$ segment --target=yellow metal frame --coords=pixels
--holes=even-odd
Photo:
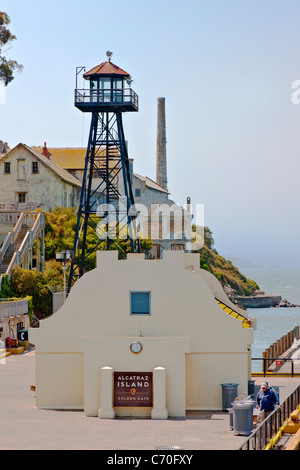
[[[242,326],[245,328],[249,328],[252,326],[252,322],[247,318],[241,314],[232,309],[222,302],[220,300],[216,299],[216,300],[219,305],[226,313],[235,318],[242,321]]]

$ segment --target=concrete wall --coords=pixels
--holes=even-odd
[[[169,416],[185,416],[185,409],[222,409],[221,382],[239,382],[239,391],[247,391],[248,387],[250,355],[249,346],[253,341],[253,330],[244,328],[241,321],[230,316],[219,307],[209,285],[199,273],[199,255],[187,255],[183,252],[164,252],[164,260],[144,260],[142,255],[128,255],[128,259],[119,261],[117,252],[97,252],[97,268],[83,276],[74,286],[66,302],[60,310],[51,317],[40,322],[40,329],[30,329],[30,340],[36,347],[36,388],[37,407],[82,407],[88,416],[96,416],[101,405],[100,386],[100,370],[105,367],[111,367],[115,371],[151,371],[158,367],[166,368],[166,383],[167,407]],[[130,315],[130,291],[146,291],[151,291],[151,315]],[[143,343],[143,352],[137,355],[132,354],[129,347],[134,338]],[[135,408],[118,409],[116,413],[134,415],[142,412]],[[198,273],[192,270],[192,265],[197,266]]]

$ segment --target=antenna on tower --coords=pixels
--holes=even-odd
[[[111,51],[107,51],[106,54],[108,58],[109,61],[109,63],[113,54]]]

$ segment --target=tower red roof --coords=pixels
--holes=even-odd
[[[87,79],[94,75],[111,75],[126,76],[130,76],[131,75],[116,65],[109,61],[106,61],[96,66],[89,71],[84,74],[83,77]]]

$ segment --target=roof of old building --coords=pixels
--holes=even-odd
[[[86,151],[85,147],[47,148],[47,153],[50,158],[50,160],[42,154],[43,150],[40,146],[33,149],[29,147],[29,148],[43,158],[55,164],[61,168],[61,169],[73,171],[80,170],[84,170],[85,165]],[[154,190],[158,191],[162,193],[169,194],[168,190],[164,188],[147,176],[145,177],[138,174],[134,173],[134,176],[141,181],[145,182],[146,186]],[[105,155],[106,150],[104,148],[100,150],[99,155]],[[111,165],[115,166],[115,162],[112,161]],[[118,153],[117,147],[115,150],[116,154]],[[71,174],[67,172],[69,176],[73,176]],[[114,149],[111,148],[112,154]]]
[[[12,149],[1,158],[0,162],[6,161],[17,148],[22,147],[32,154],[36,158],[38,159],[46,166],[64,181],[74,186],[81,187],[81,182],[67,171],[67,170],[63,168],[50,159],[46,157],[38,151],[20,142],[17,146]]]
[[[145,182],[146,186],[154,190],[168,194],[169,194],[167,190],[157,183],[151,179],[152,178],[142,176],[135,173],[134,172],[134,176],[138,178],[140,180],[144,182]]]
[[[129,76],[129,74],[125,71],[110,61],[106,61],[94,67],[83,75],[84,78],[88,79],[93,75],[114,75],[125,76]]]
[[[62,168],[66,170],[83,170],[85,166],[86,148],[84,147],[68,147],[64,148],[47,148],[51,160],[53,161]],[[162,192],[168,195],[168,191],[161,186],[150,178],[142,176],[138,174],[134,173],[134,176],[145,183],[148,187],[154,190]],[[99,155],[105,155],[106,149],[104,148],[100,150]],[[36,151],[42,152],[43,148],[37,148]],[[118,153],[117,147],[115,150],[116,154]],[[114,161],[111,165],[115,166]],[[113,152],[114,148],[109,151]]]
[[[82,147],[67,147],[65,148],[47,148],[47,150],[51,160],[53,161],[62,168],[66,170],[83,170],[85,166],[86,148]],[[98,156],[105,155],[105,149],[101,149],[101,150],[97,152]],[[36,150],[42,153],[43,149],[38,147]],[[112,154],[114,153],[114,149],[109,149]],[[115,152],[117,154],[117,148]]]

